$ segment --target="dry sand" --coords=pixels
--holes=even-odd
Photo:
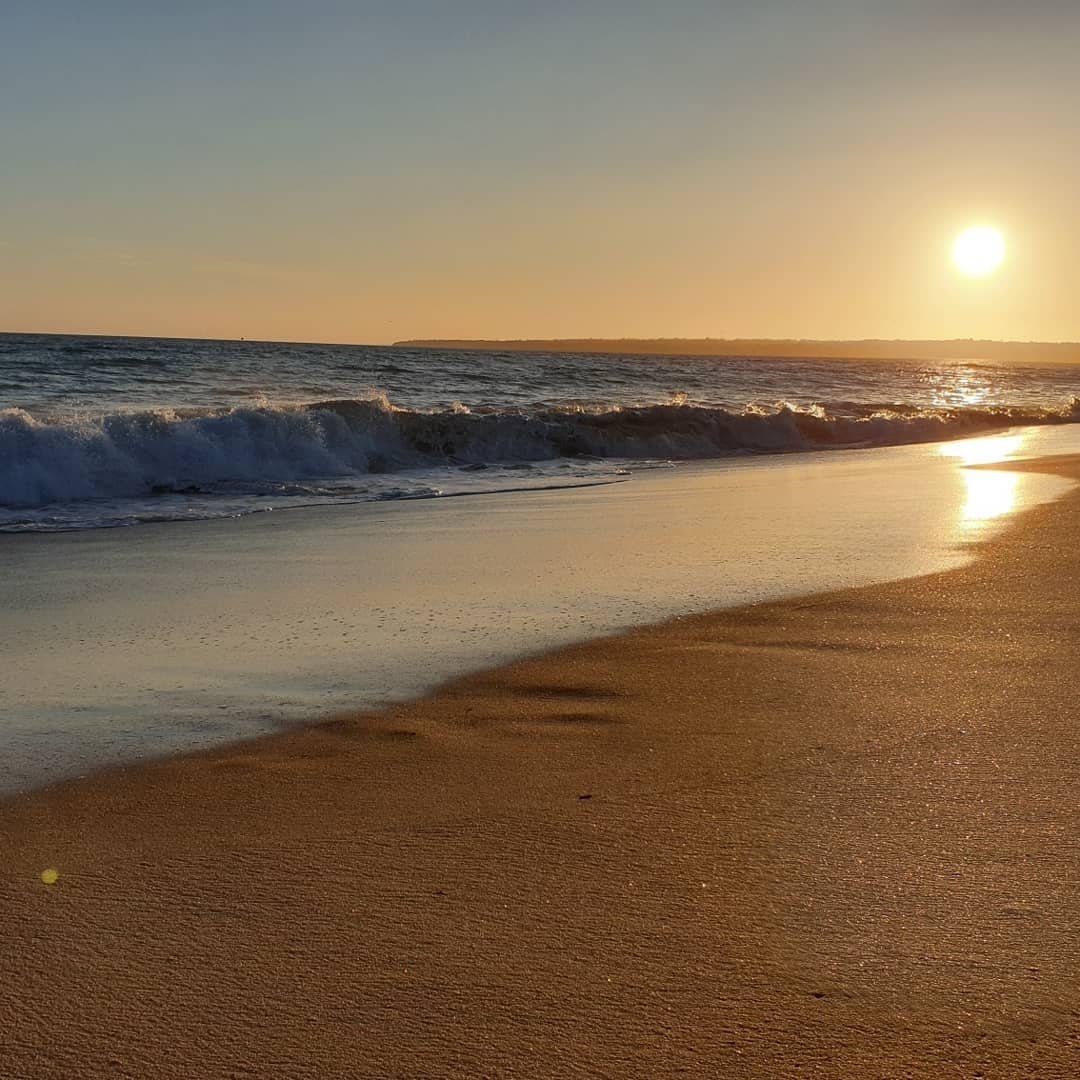
[[[1080,660],[1080,491],[1024,515],[969,567],[932,577],[679,620],[464,679],[413,705],[53,788],[0,804],[4,864],[0,881],[0,1077],[668,1077],[1074,1077],[1080,1074],[1080,715],[1075,692]],[[1080,478],[1080,457],[1038,465]]]

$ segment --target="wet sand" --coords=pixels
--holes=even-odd
[[[942,444],[704,462],[637,474],[631,482],[596,488],[275,512],[228,520],[51,535],[0,536],[0,797],[113,765],[222,745],[346,711],[372,710],[418,698],[454,677],[670,618],[937,572],[965,562],[967,543],[996,529],[1011,511],[1054,498],[1070,485],[1056,477],[966,470],[958,462],[1080,452],[1080,424]]]
[[[969,566],[934,576],[688,618],[579,646],[454,683],[418,703],[154,765],[117,770],[0,803],[0,1073],[4,1078],[315,1076],[1073,1077],[1080,1074],[1080,714],[1075,691],[1080,661],[1080,490],[1022,515]],[[1031,466],[1080,479],[1080,456]]]

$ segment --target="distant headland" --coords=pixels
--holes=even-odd
[[[1028,342],[973,339],[928,340],[876,339],[848,340],[674,338],[633,339],[584,338],[578,339],[453,340],[449,339],[418,339],[393,342],[398,347],[475,351],[602,353],[618,354],[823,359],[861,359],[986,361],[1011,363],[1080,364],[1080,342]]]

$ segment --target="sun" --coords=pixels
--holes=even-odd
[[[1005,255],[1005,241],[1001,231],[991,226],[982,225],[969,228],[960,234],[953,246],[953,260],[956,266],[963,274],[973,277],[984,277],[996,271],[1003,262]]]

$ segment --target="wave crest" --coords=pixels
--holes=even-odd
[[[0,506],[29,507],[98,498],[140,497],[166,491],[259,490],[261,485],[366,475],[414,468],[542,461],[560,458],[702,459],[737,454],[862,447],[945,440],[1011,426],[1080,422],[1080,398],[1059,409],[1008,408],[918,409],[901,405],[830,412],[827,407],[753,406],[736,409],[673,402],[632,408],[580,407],[471,411],[463,406],[428,412],[395,408],[380,394],[363,398],[294,405],[259,405],[216,410],[182,409],[113,413],[95,417],[39,419],[20,409],[0,410]]]

